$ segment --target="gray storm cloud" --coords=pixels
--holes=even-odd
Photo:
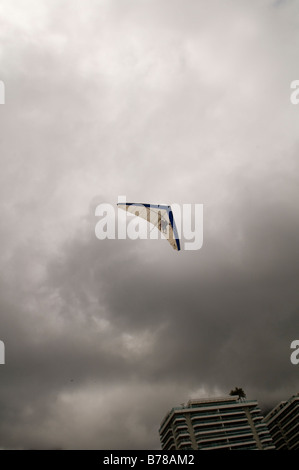
[[[5,85],[5,105],[1,105],[0,266],[0,339],[5,343],[6,363],[0,366],[0,446],[4,448],[32,448],[159,449],[158,426],[168,409],[193,397],[226,394],[237,385],[243,387],[249,398],[257,399],[265,409],[298,392],[298,370],[290,361],[290,343],[298,337],[298,231],[298,108],[290,103],[290,83],[297,78],[298,37],[298,5],[294,1],[213,2],[151,1],[26,1],[1,1],[1,79]],[[198,203],[204,205],[203,247],[199,250],[175,253],[164,240],[97,240],[95,208],[99,203],[116,203],[120,194],[136,202]]]

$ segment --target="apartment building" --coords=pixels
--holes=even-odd
[[[172,408],[163,419],[159,431],[162,450],[185,450],[189,449],[206,450],[226,449],[231,450],[266,450],[275,449],[270,433],[261,413],[257,401],[240,399],[236,396],[190,400],[187,404]]]
[[[277,450],[299,450],[299,394],[298,394],[291,397],[289,400],[280,402],[273,410],[268,413],[264,419],[264,421],[267,425]]]

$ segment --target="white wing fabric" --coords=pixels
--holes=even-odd
[[[180,250],[180,242],[172,211],[170,206],[164,205],[160,205],[144,203],[117,203],[118,207],[128,212],[144,219],[159,229],[160,231],[165,237],[173,248],[178,251]]]

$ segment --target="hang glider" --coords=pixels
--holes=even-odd
[[[118,203],[117,206],[122,209],[128,212],[144,219],[150,223],[158,229],[164,236],[168,241],[173,248],[178,251],[180,250],[180,242],[171,206],[167,205],[160,205],[144,203]]]

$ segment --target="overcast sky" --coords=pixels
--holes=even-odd
[[[299,6],[297,1],[161,0],[0,0],[0,79],[5,83],[5,105],[0,106],[0,156],[1,160],[0,209],[0,338],[5,344],[6,364],[0,366],[0,447],[46,449],[160,449],[158,426],[169,409],[193,398],[224,395],[237,386],[244,389],[249,399],[257,399],[261,407],[270,407],[298,392],[299,367],[290,363],[290,342],[299,338],[299,211],[299,106],[290,104],[290,83],[298,78]],[[117,204],[118,195],[126,195],[128,201],[204,204],[203,246],[200,250],[175,252],[165,240],[98,240],[95,235],[95,209],[99,203]]]

